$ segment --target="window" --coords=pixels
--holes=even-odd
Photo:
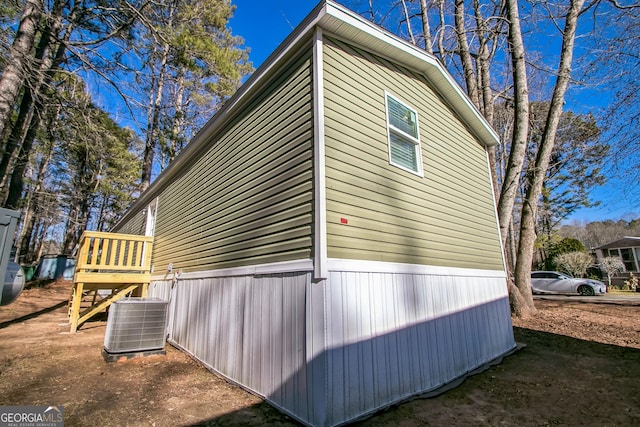
[[[623,262],[625,266],[625,271],[637,271],[633,254],[632,249],[628,248],[622,248],[624,249],[620,249],[621,257]]]
[[[636,248],[636,257],[634,257],[634,252],[632,248],[616,248],[608,250],[604,249],[602,254],[606,257],[615,257],[620,258],[623,263],[625,267],[625,271],[639,271],[640,264],[636,265],[637,262],[640,262],[640,258],[637,258],[637,256],[640,252]]]
[[[388,129],[389,153],[390,163],[393,165],[421,176],[423,175],[422,167],[420,143],[418,117],[417,112],[386,92],[387,127]]]

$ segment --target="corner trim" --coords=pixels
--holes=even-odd
[[[316,26],[313,45],[313,77],[314,141],[314,189],[315,193],[314,216],[314,280],[320,280],[326,278],[328,274],[327,265],[327,249],[326,194],[325,134],[324,111],[323,60],[323,30]]]

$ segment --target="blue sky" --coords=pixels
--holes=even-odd
[[[246,46],[251,48],[250,59],[256,69],[266,59],[289,34],[313,9],[319,3],[314,0],[272,0],[266,1],[244,0],[231,0],[236,7],[234,16],[230,22],[233,34],[244,38]]]
[[[244,0],[232,0],[232,4],[236,5],[235,13],[230,25],[234,35],[243,37],[245,44],[251,51],[249,57],[256,69],[268,57],[287,36],[307,15],[319,3],[314,0],[274,0],[266,1]],[[628,194],[629,188],[622,180],[613,178],[605,186],[592,190],[593,199],[601,202],[600,206],[592,208],[582,209],[574,213],[567,221],[593,221],[609,219],[627,219],[640,218],[640,207],[637,202],[637,195]],[[569,93],[567,99],[567,107],[582,111],[589,110],[590,105],[585,105],[585,100],[589,99],[593,102],[592,106],[597,106],[605,103],[606,94],[600,92],[598,97],[593,96],[593,92],[586,96],[575,91]]]

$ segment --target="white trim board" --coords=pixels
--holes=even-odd
[[[331,272],[361,272],[407,274],[435,275],[442,276],[473,277],[497,278],[506,279],[506,272],[499,270],[491,270],[436,266],[374,261],[327,258],[327,270]],[[243,276],[314,271],[314,261],[310,259],[297,260],[213,270],[206,270],[194,272],[177,273],[176,271],[169,273],[152,275],[151,281],[171,280],[176,278],[183,279],[196,279],[218,277]],[[177,278],[173,274],[178,274]]]
[[[157,281],[177,279],[185,280],[188,279],[198,279],[218,277],[243,276],[259,275],[284,273],[313,271],[313,260],[309,259],[296,260],[247,266],[230,268],[179,273],[175,271],[159,275],[152,275],[151,281]]]
[[[399,263],[376,261],[354,260],[328,258],[328,267],[329,271],[340,272],[361,272],[384,273],[433,275],[444,276],[475,277],[483,277],[506,278],[506,273],[501,270],[490,270],[424,265]]]
[[[314,247],[314,280],[321,280],[327,277],[326,261],[327,257],[327,224],[326,201],[326,174],[325,143],[325,127],[324,118],[325,114],[324,101],[323,44],[323,36],[322,29],[317,26],[315,34],[313,48],[313,73],[314,145],[314,196],[315,200]]]

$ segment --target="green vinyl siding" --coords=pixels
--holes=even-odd
[[[485,149],[478,143],[465,126],[420,75],[337,40],[324,38],[324,82],[326,153],[327,243],[329,257],[483,269],[503,269],[502,259]],[[390,165],[386,124],[385,91],[405,102],[418,112],[424,178]]]
[[[137,235],[145,235],[146,223],[146,208],[144,208],[139,211],[125,223],[119,224],[112,231],[117,233]]]
[[[253,99],[236,112],[234,119],[214,134],[194,161],[170,184],[160,194],[156,225],[153,264],[156,271],[164,271],[168,264],[185,272],[234,267],[299,259],[311,258],[312,191],[312,147],[313,135],[311,61],[310,48],[304,55],[283,65],[276,77],[251,95]]]

